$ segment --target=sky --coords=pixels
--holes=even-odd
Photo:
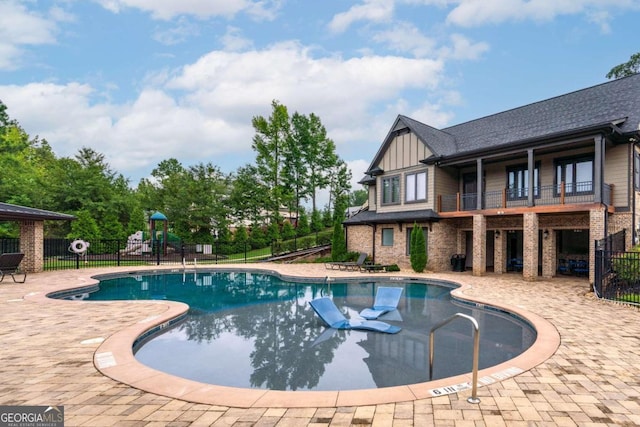
[[[226,174],[254,161],[252,117],[270,115],[272,100],[285,105],[290,113],[319,115],[342,160],[351,168],[355,190],[399,113],[439,129],[605,82],[607,72],[640,50],[640,0],[208,0],[0,0],[0,100],[29,135],[46,139],[58,157],[74,157],[83,146],[101,152],[112,169],[129,179],[133,188],[163,160],[175,158],[184,166],[211,162]]]

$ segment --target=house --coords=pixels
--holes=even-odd
[[[593,283],[595,241],[625,229],[627,248],[638,242],[640,223],[640,73],[630,76],[442,129],[437,129],[403,115],[397,117],[361,181],[369,190],[368,208],[344,221],[349,251],[367,251],[379,263],[393,263],[410,267],[409,242],[414,223],[423,228],[427,242],[428,270],[449,271],[456,263],[475,274],[516,272],[526,280],[551,277],[566,272],[588,275]]]

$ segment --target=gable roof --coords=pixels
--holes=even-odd
[[[536,144],[549,139],[590,132],[594,133],[605,131],[622,135],[637,134],[640,130],[640,73],[516,108],[438,130],[432,127],[405,116],[399,115],[372,162],[368,172],[380,162],[388,146],[396,135],[399,129],[405,128],[414,133],[431,151],[434,159],[453,158],[466,155],[478,151],[486,152],[520,144]]]
[[[398,115],[392,127],[378,151],[366,173],[371,176],[375,175],[375,169],[379,169],[377,166],[382,159],[388,147],[396,136],[401,132],[407,129],[415,134],[422,143],[433,153],[455,153],[456,149],[455,147],[456,143],[455,138],[450,134],[427,125],[403,115]]]
[[[0,203],[0,220],[3,221],[28,220],[73,220],[77,218],[72,215],[54,212],[50,211],[27,207],[5,203]]]

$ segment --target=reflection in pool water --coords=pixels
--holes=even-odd
[[[134,349],[140,362],[158,370],[196,381],[226,386],[280,390],[349,390],[385,387],[423,382],[469,372],[472,364],[473,330],[468,322],[452,322],[435,333],[433,378],[429,378],[429,332],[434,325],[456,313],[472,315],[480,324],[480,369],[498,364],[516,356],[533,344],[537,334],[527,323],[504,312],[452,301],[450,292],[455,286],[449,283],[381,279],[374,282],[347,282],[312,283],[308,280],[296,283],[283,280],[273,275],[255,272],[208,271],[189,274],[165,274],[129,275],[100,281],[100,290],[89,294],[88,300],[143,299],[165,299],[184,302],[191,306],[187,317],[173,327],[152,336]],[[330,296],[347,318],[357,318],[359,311],[372,305],[377,286],[398,286],[404,288],[398,310],[385,315],[379,319],[403,328],[395,335],[372,332],[329,329],[315,314],[307,302],[320,296]]]

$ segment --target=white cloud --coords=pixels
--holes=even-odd
[[[231,26],[228,26],[226,32],[221,39],[223,44],[223,49],[226,51],[240,51],[248,49],[253,47],[253,42],[250,40],[242,36],[242,32],[240,28]]]
[[[403,22],[393,25],[392,29],[381,31],[374,35],[373,40],[377,42],[384,43],[392,49],[398,52],[409,53],[416,57],[426,57],[433,54],[436,44],[435,40],[425,36],[414,24],[407,22]]]
[[[232,17],[239,13],[244,12],[256,19],[273,19],[281,3],[277,1],[227,0],[104,0],[96,0],[102,7],[114,13],[118,13],[122,10],[128,8],[135,8],[150,13],[154,19],[169,20],[177,16],[189,15],[204,19],[217,16]]]
[[[46,18],[28,10],[23,3],[11,0],[0,1],[0,70],[20,69],[24,46],[56,43],[56,36],[57,28],[54,20]],[[53,9],[54,16],[62,16],[58,9]],[[65,14],[66,19],[70,18]]]
[[[493,24],[516,20],[548,21],[562,15],[579,14],[584,13],[590,16],[594,14],[598,15],[604,11],[628,9],[635,10],[640,10],[640,4],[635,0],[460,0],[459,5],[454,8],[446,18],[449,23],[465,27],[474,27],[489,24]],[[601,20],[598,25],[603,25]]]
[[[329,24],[329,29],[335,33],[341,33],[347,30],[352,23],[359,21],[366,21],[381,22],[388,21],[392,18],[394,7],[394,0],[364,0],[363,4],[352,6],[347,12],[343,12],[335,15]]]
[[[181,16],[173,27],[166,30],[162,30],[156,31],[153,37],[155,40],[165,45],[175,45],[183,42],[187,40],[191,37],[199,34],[199,27],[184,16]]]
[[[191,65],[184,67],[181,73],[167,83],[168,88],[187,92],[184,100],[190,105],[196,105],[209,116],[223,115],[248,121],[247,114],[268,114],[271,101],[276,99],[293,111],[318,114],[327,128],[332,130],[333,135],[339,134],[341,129],[368,128],[368,110],[374,102],[393,98],[401,91],[411,88],[435,88],[439,82],[444,64],[435,60],[385,56],[374,56],[345,59],[338,57],[313,58],[310,49],[295,43],[280,43],[265,50],[240,53],[218,51],[207,54]],[[342,142],[335,137],[337,145]]]
[[[361,184],[357,183],[365,176],[365,173],[368,169],[370,164],[370,160],[358,159],[356,160],[346,161],[347,166],[352,173],[352,178],[350,183],[352,187],[352,191],[358,190],[363,188]]]
[[[450,37],[451,43],[451,47],[445,47],[441,49],[440,54],[443,58],[459,60],[475,60],[481,57],[484,53],[488,51],[489,47],[488,43],[482,42],[473,42],[466,37],[460,34],[452,34]]]
[[[22,86],[0,86],[0,92],[12,118],[16,119],[30,135],[46,138],[59,156],[74,156],[82,146],[91,147],[104,154],[107,161],[116,170],[133,179],[134,184],[160,161],[174,156],[185,165],[211,161],[215,164],[223,155],[245,160],[241,164],[254,158],[251,143],[254,132],[250,122],[253,116],[271,114],[271,100],[277,99],[289,108],[290,113],[317,114],[338,146],[339,154],[348,150],[358,157],[373,155],[397,111],[379,121],[370,107],[378,102],[394,102],[401,92],[416,90],[423,93],[436,87],[440,81],[443,67],[439,61],[388,56],[375,56],[344,59],[336,56],[313,58],[311,50],[296,43],[281,43],[261,51],[235,52],[212,51],[194,63],[172,72],[159,71],[145,79],[146,87],[130,102],[118,104],[105,99],[90,86],[76,83],[63,84],[35,83]]]

